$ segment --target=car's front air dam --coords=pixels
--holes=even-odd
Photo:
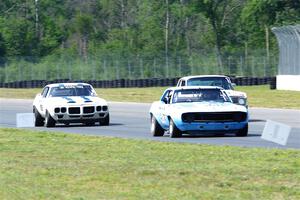
[[[191,123],[186,123],[176,124],[177,128],[178,128],[182,131],[226,131],[232,131],[241,129],[245,127],[247,123],[248,122],[239,122],[221,123],[215,123],[211,122],[207,123],[200,123],[195,122]]]

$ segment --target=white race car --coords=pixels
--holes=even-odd
[[[35,115],[35,126],[40,126],[53,127],[57,123],[62,123],[67,125],[71,123],[83,123],[87,125],[93,125],[98,122],[102,125],[109,125],[110,118],[109,117],[109,111],[107,102],[103,99],[98,97],[94,89],[90,84],[82,83],[59,83],[55,84],[50,84],[44,87],[41,93],[36,95],[33,104],[33,111]]]
[[[197,76],[189,76],[183,77],[178,80],[177,87],[188,86],[213,86],[222,87],[230,97],[235,104],[242,105],[248,107],[247,101],[247,97],[246,93],[234,90],[233,85],[234,85],[231,81],[229,77],[221,75],[199,75]]]

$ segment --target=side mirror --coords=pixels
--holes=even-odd
[[[232,87],[236,87],[236,83],[231,83]]]

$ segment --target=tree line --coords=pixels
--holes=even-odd
[[[21,58],[33,63],[37,63],[60,59],[69,58],[79,59],[84,63],[88,63],[90,59],[95,57],[108,59],[141,58],[145,61],[151,60],[152,65],[154,57],[158,59],[167,70],[165,74],[172,74],[168,71],[174,64],[174,59],[181,64],[183,68],[191,65],[189,58],[212,57],[216,58],[216,67],[222,71],[222,67],[226,65],[230,56],[243,56],[247,62],[247,56],[265,56],[268,64],[271,55],[277,53],[277,45],[275,37],[269,30],[273,27],[300,23],[300,0],[150,0],[24,0],[1,0],[0,5],[0,67],[9,67],[12,62],[16,62]]]

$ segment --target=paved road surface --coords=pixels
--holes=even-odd
[[[195,137],[185,136],[182,138],[170,138],[166,135],[163,137],[157,137],[155,138],[150,135],[150,121],[148,111],[150,107],[150,104],[131,103],[124,103],[110,102],[111,122],[111,126],[96,126],[88,127],[80,125],[73,125],[68,127],[62,126],[51,128],[47,128],[41,127],[32,129],[55,131],[60,131],[68,133],[73,133],[90,135],[109,136],[128,138],[143,139],[174,142],[181,142],[205,144],[242,146],[249,147],[283,148],[300,148],[300,110],[269,109],[251,108],[250,111],[249,136],[243,138],[230,135],[222,137],[210,136],[199,136]],[[16,127],[16,113],[24,113],[32,111],[32,100],[26,100],[0,99],[0,127]],[[290,125],[292,129],[287,145],[283,146],[263,140],[260,138],[266,119],[269,119]]]

